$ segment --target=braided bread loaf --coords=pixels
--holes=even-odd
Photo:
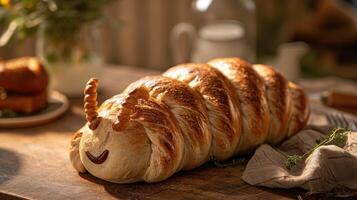
[[[89,172],[95,176],[113,182],[124,183],[140,181],[153,182],[164,180],[180,170],[190,170],[207,162],[211,156],[220,161],[225,160],[235,155],[251,151],[264,142],[276,144],[298,132],[306,123],[309,113],[307,102],[304,92],[296,85],[290,82],[272,68],[264,65],[252,65],[238,58],[222,58],[213,60],[205,64],[184,64],[171,68],[161,76],[150,76],[139,80],[128,86],[124,92],[107,100],[97,109],[96,102],[96,80],[90,80],[85,91],[85,107],[88,123],[76,133],[72,139],[69,152],[71,161],[75,169],[80,172]]]

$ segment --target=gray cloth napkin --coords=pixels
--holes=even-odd
[[[311,126],[284,142],[275,149],[269,145],[265,144],[259,147],[253,156],[249,161],[243,174],[242,179],[246,182],[252,185],[269,187],[270,188],[290,188],[297,187],[305,189],[312,193],[324,193],[329,192],[336,196],[352,196],[357,195],[357,132],[353,132],[349,134],[346,144],[343,148],[333,145],[322,146],[314,151],[310,158],[304,161],[302,160],[295,166],[291,170],[287,170],[285,166],[287,155],[302,155],[313,147],[317,139],[321,140],[327,136],[325,135],[331,127],[313,127]]]

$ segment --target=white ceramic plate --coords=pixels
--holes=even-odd
[[[0,117],[0,128],[15,128],[35,126],[47,123],[55,119],[63,114],[69,107],[69,102],[66,96],[56,91],[52,91],[48,97],[48,103],[47,107],[43,110],[37,113],[30,115],[15,117]]]

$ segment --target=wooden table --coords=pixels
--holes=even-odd
[[[244,165],[239,165],[232,167],[218,168],[208,164],[192,171],[180,172],[169,179],[160,183],[152,184],[140,183],[120,185],[102,181],[88,174],[80,175],[73,169],[69,161],[67,149],[71,135],[85,123],[81,99],[72,99],[70,110],[59,119],[49,124],[31,128],[0,130],[0,199],[117,199],[206,199],[295,199],[300,194],[306,199],[302,190],[295,190],[270,189],[259,187],[255,187],[245,184],[240,178],[243,171]],[[102,100],[120,92],[131,82],[145,75],[159,73],[152,71],[146,71],[123,67],[106,68],[100,84],[104,87],[99,96]]]

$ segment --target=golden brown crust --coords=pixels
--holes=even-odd
[[[138,102],[139,99],[143,99],[147,100],[149,98],[147,89],[143,87],[138,87],[140,88],[136,88],[128,93],[127,97],[124,100],[122,104],[122,108],[119,110],[117,120],[113,125],[113,129],[119,132],[120,131],[126,128],[131,116],[135,111],[135,107]]]
[[[297,133],[305,126],[307,122],[309,117],[310,111],[308,104],[308,100],[303,90],[297,85],[291,82],[289,82],[289,92],[292,96],[293,101],[292,104],[292,111],[290,115],[287,130],[288,137],[292,137],[291,136],[296,134]]]
[[[154,147],[151,158],[151,163],[145,175],[148,179],[155,174],[158,169],[156,168],[160,168],[165,177],[171,176],[174,173],[179,170],[179,169],[183,155],[184,144],[183,141],[182,134],[177,123],[176,123],[175,119],[170,113],[169,109],[165,106],[156,102],[152,99],[139,99],[136,107],[132,116],[131,115],[132,120],[136,120],[145,127],[149,131],[147,132],[148,136],[151,140],[152,145],[155,145],[155,149]]]
[[[240,113],[236,103],[238,101],[234,91],[234,87],[227,78],[217,70],[206,64],[200,64],[190,63],[176,66],[170,69],[162,75],[182,81],[187,84],[193,89],[199,92],[204,99],[208,111],[210,130],[212,134],[212,145],[210,154],[218,160],[223,160],[228,158],[233,155],[240,138],[240,130],[241,126],[240,119]]]
[[[40,93],[46,90],[48,82],[48,76],[45,69],[38,59],[31,57],[22,58],[10,60],[0,63],[0,87],[4,88],[7,91],[14,92],[22,94],[27,94]]]
[[[262,78],[264,81],[267,91],[267,98],[269,107],[270,115],[270,122],[269,135],[266,141],[272,144],[276,144],[283,140],[286,136],[285,130],[287,126],[291,109],[290,110],[291,104],[291,96],[289,92],[288,82],[279,72],[275,71],[272,67],[258,64],[259,65],[253,65],[253,67]]]
[[[238,146],[238,151],[243,152],[251,150],[264,142],[268,134],[269,120],[269,114],[264,83],[260,76],[255,71],[249,63],[237,58],[223,58],[210,61],[208,63],[221,72],[232,82],[235,87],[237,96],[239,100],[242,117],[242,123],[243,130],[241,143]]]
[[[117,120],[113,125],[113,130],[116,130],[115,134],[131,134],[127,131],[136,123],[140,124],[146,132],[151,144],[151,148],[152,150],[148,165],[143,179],[149,182],[162,180],[170,176],[177,171],[180,170],[180,165],[182,160],[184,147],[184,140],[180,129],[175,118],[172,114],[169,109],[164,103],[157,101],[149,96],[149,90],[144,85],[127,91],[127,93],[115,96],[102,104],[99,110],[100,112],[112,107],[114,103],[121,106],[117,113]]]
[[[185,84],[177,80],[161,76],[150,76],[139,80],[130,85],[124,92],[127,92],[139,87],[144,87],[148,88],[150,96],[159,102],[166,104],[177,121],[185,140],[185,153],[181,168],[185,169],[190,169],[198,166],[207,161],[211,142],[211,135],[208,128],[207,112],[202,97],[197,92],[193,90]]]
[[[83,133],[80,131],[78,131],[74,133],[71,139],[71,143],[72,142],[76,140],[81,138]]]

